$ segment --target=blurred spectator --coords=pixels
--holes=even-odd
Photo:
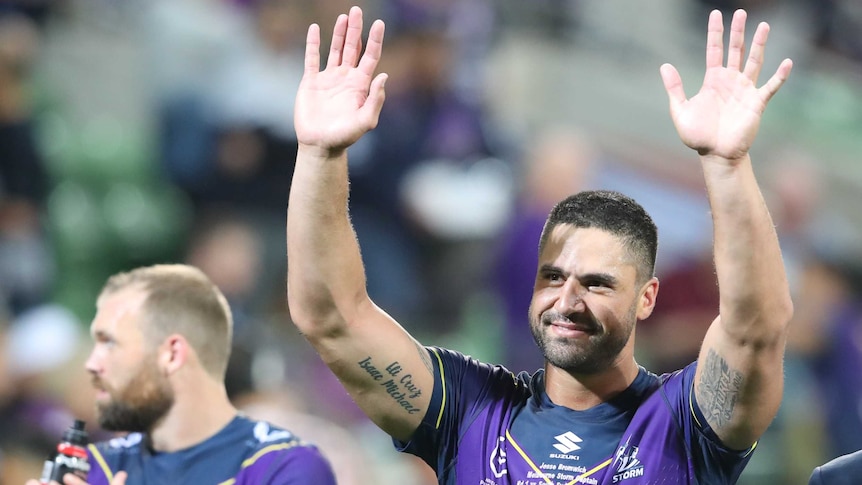
[[[216,136],[213,118],[214,80],[219,76],[232,53],[247,37],[239,10],[223,0],[156,0],[146,4],[143,34],[149,51],[154,95],[153,99],[157,122],[161,161],[168,178],[190,194],[204,189],[212,169],[210,165],[215,153]]]
[[[191,236],[185,258],[185,262],[198,268],[205,274],[221,289],[231,308],[234,320],[232,350],[225,379],[225,384],[230,398],[264,387],[270,382],[255,382],[255,368],[270,359],[268,351],[273,340],[281,342],[283,336],[273,336],[268,333],[270,320],[284,319],[283,310],[276,316],[271,315],[273,308],[283,309],[284,289],[267,276],[273,270],[284,271],[283,257],[270,257],[264,253],[263,243],[253,223],[227,210],[216,214],[210,213],[201,215]],[[275,357],[271,380],[277,380],[284,375],[284,359],[280,352]]]
[[[733,13],[736,9],[744,9],[749,12],[754,12],[778,3],[776,0],[696,0],[695,3],[699,8],[696,14],[696,19],[701,19],[708,14],[711,10],[716,9],[721,10],[725,18]]]
[[[706,247],[703,252],[686,257],[676,262],[667,272],[659,275],[661,297],[651,317],[640,325],[638,335],[647,349],[651,368],[658,372],[669,372],[679,368],[679,363],[689,363],[697,358],[703,336],[706,330],[718,314],[719,304],[718,284],[711,252]]]
[[[511,219],[502,233],[491,267],[494,271],[491,285],[497,294],[499,303],[504,309],[505,321],[502,363],[514,372],[525,371],[532,372],[542,367],[544,360],[533,340],[528,321],[528,312],[538,265],[538,242],[548,213],[557,202],[574,193],[591,187],[598,155],[597,149],[577,127],[556,124],[542,129],[528,143],[520,165],[520,191]]]
[[[263,308],[259,295],[267,289],[259,287],[261,280],[262,263],[261,256],[261,243],[252,226],[241,219],[230,215],[220,214],[217,221],[213,215],[199,219],[198,229],[192,234],[186,258],[187,263],[200,269],[222,290],[231,307],[234,319],[234,332],[242,333],[255,315],[259,314]]]
[[[292,124],[293,95],[301,77],[304,31],[296,26],[304,24],[301,2],[286,0],[255,0],[239,7],[226,0],[181,0],[151,7],[151,48],[158,53],[156,85],[160,112],[160,132],[163,164],[170,179],[187,192],[201,211],[214,204],[228,204],[245,210],[275,214],[280,220],[286,202],[285,187],[289,187],[296,150]],[[171,43],[169,56],[163,54],[166,43]],[[208,26],[202,27],[199,16],[207,19]]]
[[[15,14],[0,15],[0,241],[0,301],[8,299],[13,312],[17,313],[44,301],[51,286],[52,270],[51,258],[43,229],[43,211],[48,182],[39,148],[36,143],[31,102],[32,79],[31,70],[39,48],[40,34],[28,18]]]
[[[0,3],[0,16],[11,14],[23,15],[30,19],[37,25],[42,27],[53,12],[66,6],[70,0],[6,0]]]
[[[813,20],[815,32],[815,45],[822,49],[845,57],[856,62],[862,62],[862,38],[859,34],[862,29],[862,4],[857,0],[808,0],[808,7],[813,10]]]
[[[264,128],[274,136],[290,141],[295,139],[293,120],[294,93],[302,77],[305,33],[305,18],[301,2],[294,0],[255,0],[248,9],[249,31],[246,39],[238,39],[236,48],[227,60],[217,79],[213,80],[216,89],[215,97],[217,123],[223,126],[251,126]]]
[[[209,170],[192,193],[203,203],[224,202],[243,208],[271,213],[281,220],[287,200],[284,189],[290,186],[296,149],[292,120],[294,95],[303,71],[304,13],[301,2],[293,0],[256,0],[248,6],[249,23],[243,37],[237,40],[213,83],[213,121],[216,139]]]
[[[398,318],[421,325],[423,315],[435,314],[431,320],[447,323],[433,329],[437,336],[456,329],[462,305],[476,287],[478,274],[487,260],[486,255],[476,251],[476,242],[494,235],[505,219],[511,196],[511,176],[506,165],[494,158],[502,151],[482,107],[453,86],[453,53],[451,41],[445,34],[448,19],[429,8],[425,16],[411,13],[390,21],[387,25],[387,51],[379,69],[391,74],[387,86],[387,102],[376,129],[360,144],[352,148],[351,167],[351,211],[357,235],[365,242],[363,257],[367,270],[369,293]],[[442,277],[456,270],[459,278]]]
[[[3,480],[24,476],[31,477],[39,472],[43,461],[55,446],[65,429],[77,418],[87,421],[92,435],[100,436],[93,426],[95,421],[92,390],[84,372],[83,361],[85,335],[79,321],[65,308],[55,305],[45,305],[26,311],[10,325],[6,333],[0,353],[0,360],[6,360],[6,376],[1,376],[6,384],[10,384],[12,392],[6,397],[0,396],[0,451],[3,455]]]
[[[797,298],[794,322],[789,338],[789,350],[805,359],[813,375],[814,393],[825,423],[825,460],[862,449],[862,375],[859,371],[862,367],[862,267],[853,261],[810,258],[803,269],[799,293],[805,297]]]

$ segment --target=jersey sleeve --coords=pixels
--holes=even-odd
[[[505,400],[507,394],[526,391],[527,386],[505,368],[482,363],[477,360],[454,351],[435,347],[427,347],[434,369],[434,389],[429,407],[419,427],[408,442],[393,440],[397,450],[418,456],[440,474],[443,468],[451,465],[457,454],[457,447],[463,432],[476,416],[492,401]]]
[[[694,379],[697,363],[693,362],[680,371],[669,376],[662,386],[662,391],[675,413],[682,432],[686,447],[694,466],[695,473],[700,483],[729,484],[735,483],[750,459],[757,443],[746,450],[734,450],[725,446],[708,424],[697,403],[694,394]]]
[[[282,443],[268,446],[258,451],[252,456],[244,461],[242,467],[234,483],[238,484],[271,485],[296,485],[305,484],[336,485],[336,480],[330,463],[316,447],[305,445],[294,445],[290,443]]]

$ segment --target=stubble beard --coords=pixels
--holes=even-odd
[[[175,399],[174,392],[166,378],[159,373],[154,362],[142,364],[140,372],[118,392],[109,389],[111,400],[97,405],[100,427],[108,431],[141,432],[148,432],[152,430],[156,423],[164,417],[173,406]]]
[[[633,304],[622,327],[616,331],[608,332],[605,325],[597,321],[592,321],[593,331],[586,338],[576,339],[552,336],[549,331],[552,318],[560,319],[560,315],[551,311],[547,311],[537,317],[530,311],[530,326],[533,337],[545,360],[553,366],[572,374],[590,375],[598,373],[610,368],[617,359],[631,336],[636,319],[636,308]],[[587,317],[583,315],[569,315],[561,317],[573,321],[583,321]]]

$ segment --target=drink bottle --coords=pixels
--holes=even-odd
[[[46,460],[40,481],[43,484],[47,484],[52,480],[62,484],[64,474],[71,473],[85,480],[91,467],[88,462],[86,449],[88,438],[85,428],[85,421],[76,419],[73,425],[64,432],[62,439],[58,445],[55,455]]]

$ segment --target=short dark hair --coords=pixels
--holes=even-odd
[[[222,292],[202,271],[189,265],[172,264],[147,266],[116,274],[109,278],[102,291],[102,296],[137,286],[147,293],[142,309],[147,325],[140,330],[156,343],[174,333],[182,334],[194,349],[207,372],[217,378],[224,378],[232,346],[233,323],[231,310]]]
[[[560,224],[569,224],[578,228],[597,228],[608,232],[622,239],[623,244],[630,252],[638,267],[638,281],[643,282],[654,276],[658,241],[657,228],[651,217],[642,206],[633,199],[619,192],[607,190],[581,191],[559,202],[551,211],[544,226],[539,244],[539,253],[541,254],[553,229]]]

